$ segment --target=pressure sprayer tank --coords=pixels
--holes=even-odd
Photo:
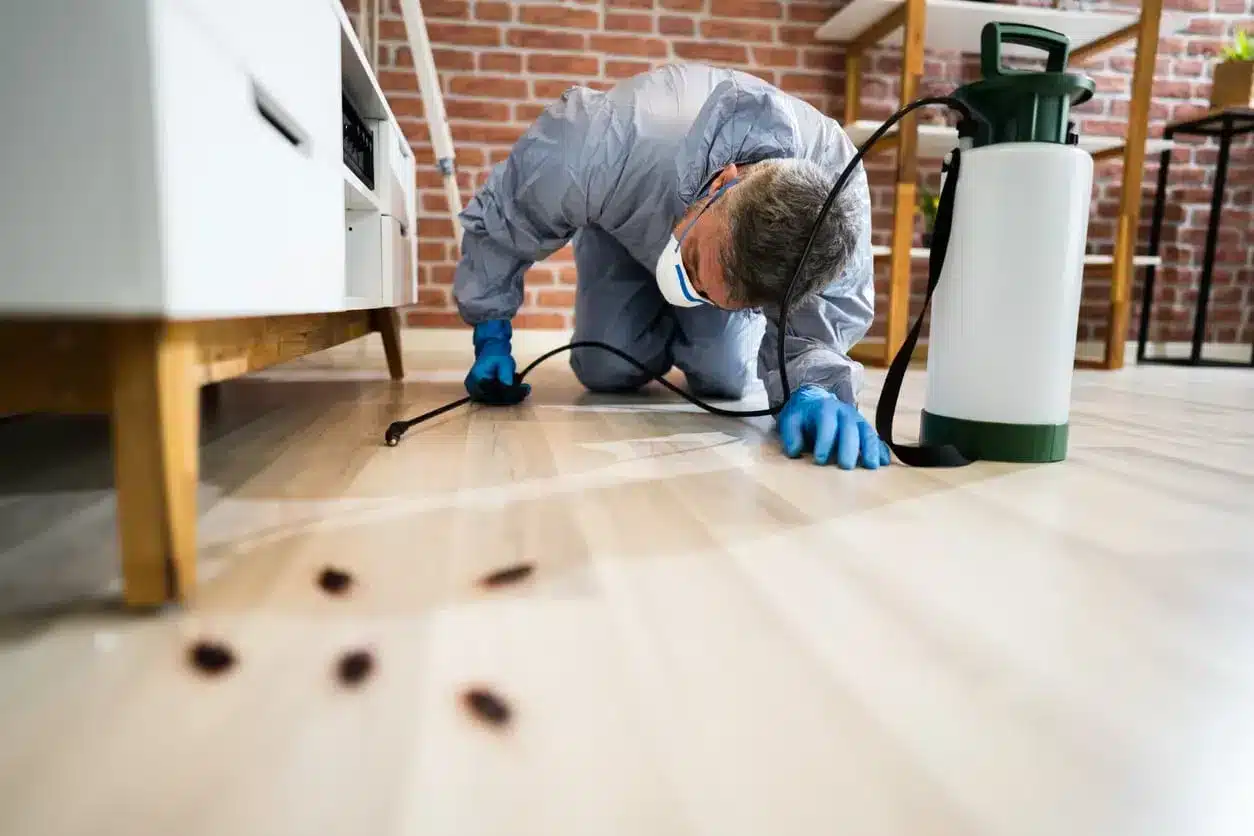
[[[933,301],[927,363],[927,387],[920,442],[927,445],[952,445],[972,459],[1023,462],[1047,462],[1065,459],[1078,319],[1094,165],[1091,155],[1079,148],[1068,118],[1071,106],[1092,98],[1093,79],[1064,71],[1069,57],[1070,41],[1062,34],[1032,26],[991,23],[982,30],[981,79],[954,93],[987,121],[962,138],[948,249]],[[1042,48],[1047,54],[1046,72],[1018,71],[1001,67],[1003,43]]]

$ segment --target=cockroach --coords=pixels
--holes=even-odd
[[[369,652],[361,650],[347,652],[341,656],[337,664],[337,675],[340,682],[345,685],[352,687],[360,684],[370,675],[374,667],[374,658]]]
[[[218,675],[224,673],[235,664],[235,655],[229,647],[221,643],[202,640],[195,643],[189,651],[189,659],[193,666],[205,673],[212,675]]]
[[[534,565],[529,563],[519,563],[519,564],[496,571],[484,577],[480,584],[485,587],[497,587],[519,582],[530,576],[534,570]]]
[[[512,712],[508,704],[501,698],[487,689],[481,688],[476,688],[466,691],[463,695],[463,701],[469,711],[479,720],[489,725],[499,727],[506,725],[510,720]]]
[[[319,574],[318,585],[329,594],[336,595],[343,593],[353,584],[353,577],[347,572],[331,567],[327,567]]]

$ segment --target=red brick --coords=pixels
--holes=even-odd
[[[555,32],[536,29],[532,30],[511,29],[507,35],[507,41],[510,46],[533,49],[541,49],[567,51],[583,51],[586,47],[586,40],[584,35],[567,32]]]
[[[679,58],[694,61],[705,61],[724,64],[729,63],[745,63],[748,59],[746,47],[739,45],[702,42],[678,42],[673,45],[675,53]]]
[[[654,31],[654,22],[652,16],[644,14],[612,13],[607,13],[605,19],[605,30],[610,31],[620,31],[650,34]]]
[[[561,314],[545,312],[522,312],[514,317],[512,321],[513,325],[518,328],[547,329],[567,329],[567,317]]]
[[[534,25],[581,29],[595,29],[599,22],[599,14],[591,10],[575,9],[567,6],[519,4],[519,20],[523,23]]]
[[[695,34],[695,23],[691,18],[675,16],[661,16],[658,21],[658,30],[661,34],[668,35],[682,35],[689,36]]]
[[[605,73],[606,77],[613,79],[618,79],[627,78],[647,71],[651,69],[651,65],[647,62],[606,60]]]
[[[380,70],[378,77],[380,85],[387,94],[419,94],[416,76],[412,70],[408,72]]]
[[[415,183],[418,188],[441,188],[443,184],[443,179],[441,174],[433,168],[427,167],[421,167],[416,170],[415,175]],[[457,149],[457,156],[460,157],[464,149]]]
[[[835,71],[840,70],[843,76],[844,64],[843,56],[830,49],[808,49],[803,51],[803,65],[807,68]],[[871,76],[869,80],[876,80],[876,76]]]
[[[771,43],[773,39],[772,28],[769,24],[743,21],[707,20],[700,23],[700,32],[702,37],[719,41]]]
[[[525,130],[525,126],[502,124],[468,123],[451,121],[449,126],[455,142],[498,143],[514,143]]]
[[[667,41],[651,38],[615,35],[602,35],[592,34],[590,40],[592,49],[610,54],[649,57],[665,57],[667,53]]]
[[[429,22],[425,24],[432,44],[455,44],[469,46],[499,46],[502,42],[502,32],[501,27],[482,25]]]
[[[533,54],[527,56],[527,70],[533,73],[571,75],[596,75],[599,71],[599,59],[594,56],[577,56],[557,54]]]
[[[389,96],[389,104],[398,120],[405,118],[422,119],[424,115],[424,109],[422,100],[415,97]]]
[[[527,304],[535,304],[537,292],[535,288],[539,286],[554,285],[553,270],[547,266],[535,265],[527,270],[524,276],[524,281],[528,288],[526,294]]]
[[[479,148],[455,148],[457,164],[464,167],[478,167],[484,165],[486,158],[484,152]]]
[[[474,69],[474,52],[458,50],[433,48],[433,56],[437,69],[441,71],[464,70]],[[405,69],[407,75],[414,78],[412,56],[408,46],[398,46],[395,51],[393,59],[393,66]]]
[[[464,0],[422,0],[421,7],[424,18],[429,19],[451,19],[462,20],[469,19],[469,3]],[[399,16],[402,11],[396,7],[393,13]]]
[[[535,97],[544,100],[546,104],[551,100],[556,100],[561,97],[564,92],[572,87],[579,86],[581,82],[561,80],[545,80],[537,79],[532,82]]]
[[[703,9],[705,0],[661,0],[661,6],[666,9],[670,10],[687,11],[700,11]]]
[[[474,7],[474,14],[476,19],[487,21],[496,21],[507,22],[512,20],[512,4],[504,2],[485,2],[477,0]]]
[[[446,248],[444,242],[434,241],[424,241],[418,242],[418,257],[421,262],[436,261],[443,261],[446,256]]]
[[[445,102],[445,110],[449,119],[468,119],[501,122],[507,122],[510,118],[511,109],[509,104],[504,102],[456,99],[448,98]]]
[[[530,123],[538,119],[545,109],[547,105],[538,103],[518,103],[514,105],[514,117],[515,121]]]
[[[450,94],[490,98],[524,99],[527,95],[527,85],[523,79],[492,76],[451,76],[447,83]]]
[[[605,5],[610,8],[652,9],[654,0],[606,0]]]
[[[440,287],[420,287],[418,294],[417,305],[424,308],[431,308],[438,309],[447,307],[450,300],[447,289]]]
[[[546,289],[538,291],[536,299],[538,305],[542,307],[553,308],[572,307],[574,303],[574,291],[565,289]]]
[[[522,57],[515,53],[489,53],[485,52],[478,55],[479,69],[492,72],[517,73],[522,72]]]
[[[797,2],[797,0],[790,0],[786,5],[787,16],[790,21],[803,22],[817,24],[825,22],[832,17],[835,11],[831,4]]]
[[[813,74],[785,73],[780,82],[780,88],[786,92],[809,93],[825,93],[830,91],[833,86],[830,80],[823,75]]]
[[[767,0],[710,0],[710,12],[712,16],[723,17],[756,18],[774,20],[780,20],[783,16],[783,8],[781,3]]]
[[[779,25],[778,30],[778,40],[785,44],[810,45],[818,43],[814,36],[816,28],[812,26],[786,25]]]
[[[408,312],[406,316],[407,325],[411,327],[428,328],[469,328],[458,314],[454,312],[413,310]]]
[[[430,275],[433,284],[448,285],[453,284],[455,273],[455,265],[449,264],[432,265]],[[424,235],[435,235],[436,220],[423,219],[419,223]],[[452,237],[452,223],[446,219],[441,219],[441,229],[448,229],[442,236],[451,239]]]
[[[753,61],[760,65],[777,68],[796,67],[799,54],[797,48],[759,47],[754,46],[751,50]]]

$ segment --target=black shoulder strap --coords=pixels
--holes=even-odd
[[[904,343],[896,354],[886,377],[876,411],[876,429],[880,437],[903,463],[911,467],[931,468],[938,467],[958,467],[971,463],[954,446],[909,446],[897,444],[892,437],[893,422],[902,384],[942,271],[951,230],[954,198],[960,169],[960,150],[954,149],[937,210],[929,261],[929,278],[924,304]]]

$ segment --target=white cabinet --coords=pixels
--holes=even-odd
[[[107,4],[13,3],[0,12],[0,309],[0,315],[154,316],[189,319],[326,312],[411,304],[416,294],[412,257],[387,275],[353,275],[363,262],[391,268],[398,250],[415,250],[414,159],[368,67],[337,0],[111,0]],[[374,189],[365,188],[343,165],[341,101],[346,93],[366,119],[375,138]],[[371,217],[379,252],[349,262],[350,216],[360,225],[363,212]]]
[[[0,412],[107,413],[111,418],[125,599],[138,607],[188,599],[195,587],[199,388],[376,332],[382,337],[390,377],[404,378],[398,308],[416,301],[416,228],[414,159],[337,0],[25,0],[0,3]],[[346,165],[345,99],[360,116],[360,178]]]

